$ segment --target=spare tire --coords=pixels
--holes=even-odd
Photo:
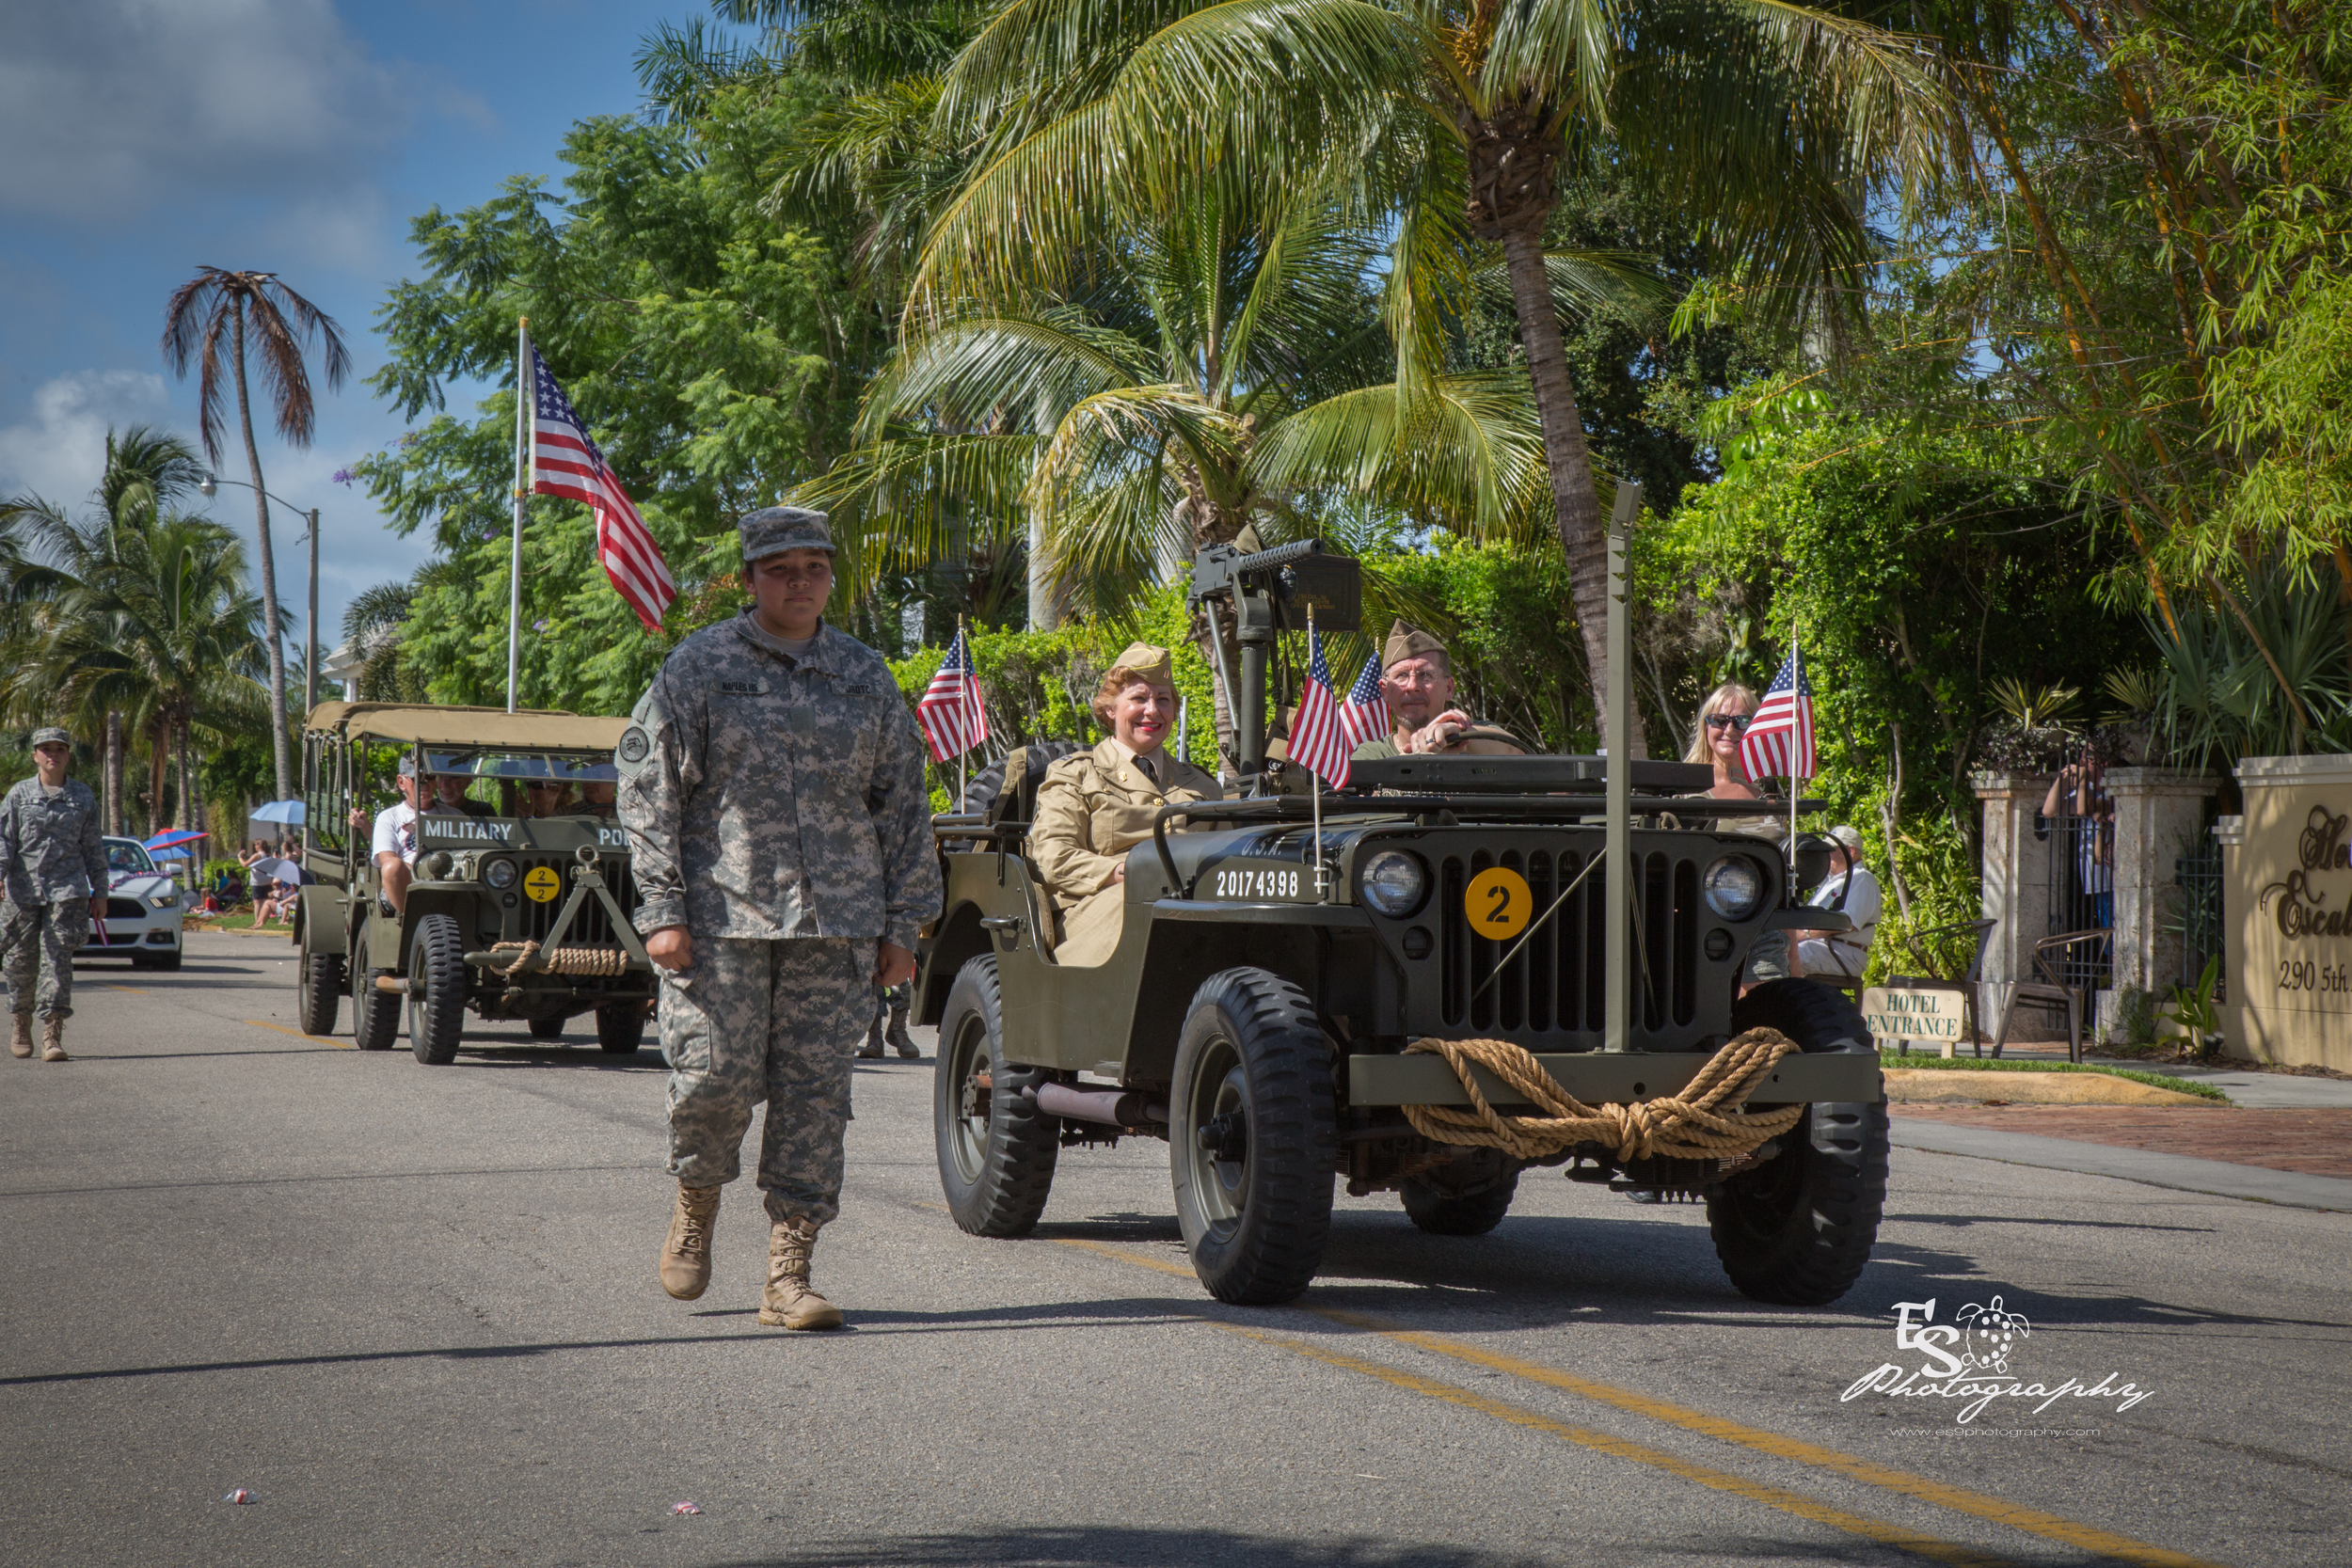
[[[962,814],[984,813],[1002,790],[1008,763],[1013,752],[986,766],[968,780],[960,805]],[[1089,749],[1074,742],[1059,740],[1039,740],[1020,749],[1027,752],[1027,767],[1031,775],[1041,777],[1053,761]]]

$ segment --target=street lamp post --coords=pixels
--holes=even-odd
[[[306,621],[306,650],[304,689],[306,716],[316,705],[320,647],[317,628],[319,569],[319,508],[304,510],[262,489],[259,494],[308,519],[308,606]],[[210,499],[223,483],[254,490],[249,483],[225,479],[207,471],[199,482],[199,493]]]

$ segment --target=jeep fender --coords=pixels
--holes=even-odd
[[[340,956],[349,954],[349,895],[343,889],[315,884],[300,888],[294,936],[297,942],[308,940],[310,953]]]

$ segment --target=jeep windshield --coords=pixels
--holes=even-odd
[[[573,784],[596,781],[617,782],[619,774],[608,752],[581,753],[532,752],[481,750],[425,750],[426,771],[431,774],[522,781],[547,780]]]

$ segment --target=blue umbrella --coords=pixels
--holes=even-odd
[[[152,851],[190,845],[208,837],[208,833],[187,830],[171,830],[144,841],[145,847]]]
[[[248,815],[248,820],[255,822],[272,822],[294,826],[303,826],[306,822],[306,806],[304,801],[297,800],[288,800],[270,802],[258,808]]]

